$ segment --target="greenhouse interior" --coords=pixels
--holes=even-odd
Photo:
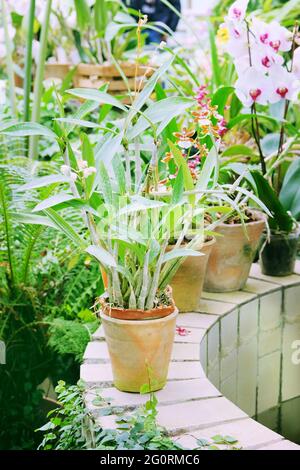
[[[53,455],[53,451],[97,450],[97,463],[133,465],[133,459],[121,455],[140,455],[139,463],[174,464],[167,456],[184,456],[180,463],[199,464],[205,450],[300,451],[300,0],[0,0],[0,451],[35,451],[35,455]]]

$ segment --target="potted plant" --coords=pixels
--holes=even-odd
[[[26,191],[35,189],[43,198],[31,214],[24,214],[23,220],[48,225],[61,231],[75,244],[78,250],[84,250],[99,262],[106,293],[98,302],[111,357],[115,385],[122,390],[139,392],[142,385],[149,383],[149,390],[159,389],[165,384],[175,331],[177,311],[169,284],[177,269],[186,256],[199,256],[199,252],[193,249],[203,236],[201,232],[183,247],[175,247],[167,252],[170,235],[174,230],[179,240],[184,238],[189,228],[186,208],[177,217],[177,211],[185,202],[179,179],[174,190],[174,195],[169,202],[162,201],[148,190],[157,163],[156,156],[157,147],[152,145],[152,160],[142,172],[140,154],[135,152],[133,160],[129,160],[130,138],[135,140],[135,147],[140,146],[136,136],[142,139],[145,129],[143,122],[144,116],[148,116],[147,125],[156,135],[164,129],[164,114],[169,108],[175,117],[181,110],[191,105],[191,100],[174,97],[146,108],[141,118],[135,119],[137,113],[151,94],[158,78],[170,64],[170,59],[148,82],[142,94],[138,95],[133,106],[128,108],[104,91],[93,90],[81,92],[68,90],[68,95],[72,94],[90,100],[115,106],[123,111],[125,124],[120,132],[115,132],[118,121],[99,131],[100,145],[93,146],[87,135],[82,134],[80,150],[73,151],[69,135],[76,125],[90,124],[82,120],[94,107],[81,106],[74,117],[57,119],[53,131],[46,127],[35,123],[9,124],[0,132],[10,135],[19,134],[43,135],[57,142],[64,162],[59,173],[31,180],[22,189]],[[162,110],[159,119],[149,125],[151,115],[158,107]],[[42,189],[49,185],[47,192]]]
[[[257,145],[261,174],[257,170],[257,166],[250,168],[252,177],[247,180],[255,189],[260,199],[268,208],[272,215],[268,220],[271,233],[265,235],[265,242],[262,246],[260,260],[263,273],[271,275],[287,275],[293,272],[297,249],[298,227],[290,212],[291,192],[292,181],[297,184],[299,173],[293,165],[287,173],[283,188],[283,175],[291,159],[297,159],[298,136],[287,122],[290,105],[296,100],[299,93],[299,55],[297,47],[298,26],[296,25],[293,33],[275,21],[268,24],[260,19],[246,16],[247,2],[236,1],[230,8],[222,28],[227,30],[227,51],[234,60],[238,78],[235,84],[235,93],[245,108],[244,115],[249,117],[252,128],[252,134]],[[274,126],[279,126],[279,130],[261,137],[266,128],[261,124],[265,119]],[[289,139],[284,139],[287,127],[292,134]],[[269,114],[262,114],[268,105]],[[289,180],[289,190],[287,185]]]
[[[146,77],[153,73],[154,68],[148,65],[149,56],[142,51],[145,40],[141,33],[147,21],[144,17],[139,19],[138,24],[130,14],[125,4],[121,2],[96,0],[91,7],[86,0],[78,2],[75,0],[73,4],[59,7],[52,13],[59,27],[64,33],[63,39],[65,43],[63,49],[54,33],[50,39],[52,53],[45,70],[47,78],[63,78],[75,64],[76,68],[73,75],[73,82],[75,87],[97,89],[105,83],[109,82],[108,89],[111,94],[122,95],[136,93],[143,88]],[[156,28],[149,24],[149,28]],[[76,53],[73,49],[76,45]]]
[[[218,224],[215,229],[216,237],[216,243],[212,248],[208,263],[204,285],[204,289],[209,292],[229,292],[243,289],[247,281],[253,260],[260,242],[261,236],[265,227],[265,217],[261,212],[245,207],[240,215],[234,214],[226,220]]]
[[[184,176],[180,172],[182,160],[187,163],[189,178],[186,185],[186,189],[192,191],[197,201],[201,202],[205,215],[207,239],[200,251],[206,255],[196,259],[188,258],[180,267],[172,282],[176,298],[176,303],[180,310],[190,311],[197,310],[202,292],[203,284],[205,290],[216,292],[232,291],[242,289],[246,283],[253,260],[265,223],[264,215],[256,211],[251,211],[247,206],[247,201],[254,197],[259,207],[265,211],[265,207],[251,192],[239,187],[239,181],[233,180],[231,184],[224,183],[220,176],[220,150],[227,127],[223,114],[227,95],[232,92],[232,88],[225,90],[219,89],[212,97],[207,86],[201,86],[197,91],[195,103],[187,120],[182,126],[180,131],[174,133],[175,143],[169,142],[170,151],[164,159],[168,169],[167,177],[161,181],[164,185],[175,186],[177,181]],[[190,280],[192,275],[194,281],[192,286]]]

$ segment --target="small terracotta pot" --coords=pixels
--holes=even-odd
[[[204,284],[204,290],[210,292],[227,292],[241,290],[245,285],[247,281],[252,263],[263,231],[265,226],[265,218],[263,214],[253,211],[257,220],[246,224],[247,232],[247,237],[244,231],[242,224],[219,224],[214,231],[223,236],[217,236],[215,245],[212,248],[208,262]]]
[[[214,237],[206,242],[196,250],[204,254],[201,256],[189,256],[183,261],[171,282],[172,291],[175,303],[180,312],[186,312],[197,311],[202,293],[204,281],[207,265],[212,248],[216,241]],[[170,251],[173,247],[169,245],[168,250]]]
[[[168,285],[167,292],[170,296],[171,304],[168,306],[161,306],[154,308],[150,310],[134,309],[125,309],[117,307],[113,307],[108,304],[105,300],[100,298],[101,308],[102,312],[106,314],[109,317],[124,320],[145,320],[158,318],[162,318],[167,316],[174,312],[175,308],[174,302],[171,296],[172,294],[172,289]]]
[[[107,316],[103,311],[100,313],[110,356],[114,381],[116,388],[123,391],[140,393],[141,387],[146,384],[150,385],[148,391],[155,391],[163,388],[167,381],[168,369],[174,340],[178,311],[175,307],[172,313],[165,317],[148,320],[122,320]]]

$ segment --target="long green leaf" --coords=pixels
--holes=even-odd
[[[70,178],[61,174],[54,174],[56,175],[52,175],[36,178],[31,181],[30,182],[20,186],[17,189],[17,191],[25,191],[33,189],[35,189],[47,186],[51,184],[70,182]]]
[[[91,20],[90,9],[88,3],[84,0],[74,0],[75,8],[76,9],[77,23],[80,31],[83,32],[86,30],[89,25]]]
[[[45,214],[49,217],[56,227],[59,230],[66,235],[66,237],[70,239],[77,246],[81,248],[85,247],[85,243],[83,239],[79,236],[74,228],[59,214],[53,209],[49,208],[44,210]]]
[[[53,195],[39,203],[33,210],[33,212],[38,212],[49,208],[54,207],[64,202],[70,201],[71,200],[75,198],[71,195],[66,193],[58,193],[60,194]]]
[[[293,226],[293,219],[288,213],[282,205],[278,197],[273,189],[269,184],[267,180],[263,177],[259,171],[253,170],[251,173],[255,181],[258,196],[261,200],[268,208],[272,215],[269,219],[269,224],[272,229],[278,229],[288,233],[292,230]]]
[[[7,135],[22,137],[25,136],[42,136],[47,137],[52,139],[56,139],[57,135],[47,127],[37,123],[31,122],[24,122],[22,123],[16,124],[4,129],[5,130],[0,130],[0,133]]]
[[[146,130],[150,125],[150,121],[154,124],[161,123],[158,130],[157,135],[161,133],[173,118],[183,113],[186,109],[190,107],[194,104],[194,100],[190,98],[182,97],[170,97],[154,103],[140,116],[137,122],[133,127],[129,129],[128,134],[128,139],[133,139],[139,135]]]
[[[99,262],[105,266],[109,266],[115,268],[117,267],[117,264],[113,256],[106,250],[99,246],[93,245],[88,246],[85,251],[96,258]]]
[[[67,93],[76,97],[94,101],[100,104],[109,104],[122,110],[126,111],[127,108],[118,100],[112,96],[107,93],[95,89],[83,88],[76,88],[65,91]]]
[[[291,212],[294,217],[298,220],[300,219],[300,158],[296,158],[289,167],[284,178],[282,186],[279,197],[280,201],[285,209]]]

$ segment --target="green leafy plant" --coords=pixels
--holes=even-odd
[[[140,450],[147,449],[152,450],[181,449],[182,447],[174,442],[163,428],[157,425],[156,419],[157,415],[157,400],[153,394],[145,404],[134,413],[126,415],[112,407],[102,398],[99,392],[94,400],[95,405],[101,406],[104,415],[110,412],[118,412],[120,416],[116,418],[117,429],[109,429],[101,427],[101,418],[96,422],[93,416],[86,407],[84,401],[84,385],[81,381],[75,386],[66,386],[65,382],[60,381],[56,389],[58,396],[57,400],[60,407],[48,413],[49,422],[37,430],[45,433],[38,450]]]
[[[84,399],[85,393],[85,385],[81,380],[75,386],[68,386],[60,380],[55,390],[58,395],[57,400],[59,407],[49,412],[48,416],[49,421],[36,431],[43,432],[43,438],[38,450],[168,450],[185,450],[182,446],[169,436],[167,431],[157,424],[157,408],[158,402],[156,397],[152,392],[143,406],[130,413],[126,413],[120,408],[115,407],[101,396],[101,390],[91,391],[94,395],[93,404],[97,409],[98,416],[97,421],[92,414],[86,407]],[[209,439],[197,439],[195,450],[241,450],[236,438],[229,436],[216,435]],[[101,426],[101,417],[113,413],[116,417],[116,429],[105,428]]]

